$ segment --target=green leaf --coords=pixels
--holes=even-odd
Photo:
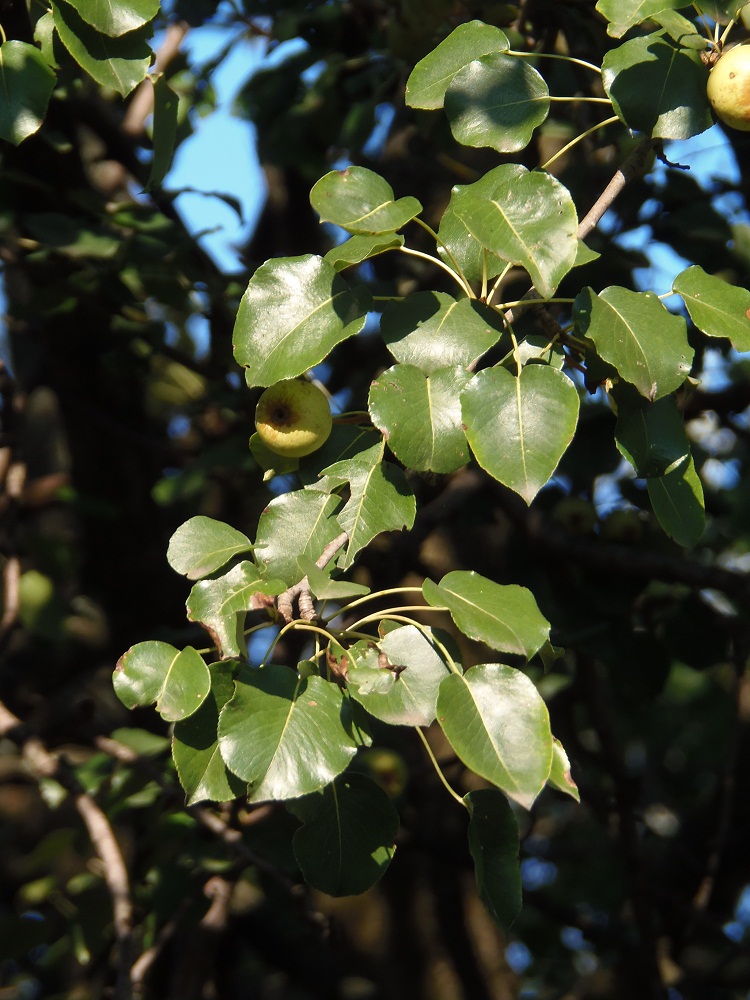
[[[219,661],[210,666],[211,686],[210,693],[199,709],[189,718],[175,724],[172,746],[173,755],[180,782],[186,793],[188,806],[206,800],[220,802],[229,801],[244,795],[246,790],[246,784],[227,770],[219,749],[217,733],[219,713],[234,693],[234,664]]]
[[[320,600],[340,600],[346,598],[365,595],[370,592],[370,588],[364,585],[354,583],[348,580],[335,580],[331,578],[326,570],[320,569],[310,557],[302,555],[298,560],[300,572],[300,578],[306,575],[312,594]]]
[[[681,386],[690,371],[693,355],[687,339],[687,327],[684,319],[669,312],[654,293],[636,292],[613,285],[597,295],[589,287],[578,294],[574,306],[574,319],[581,333],[592,340],[600,357],[615,367],[621,378],[634,385],[645,398],[653,401],[672,392]]]
[[[170,88],[164,75],[160,73],[154,80],[153,142],[153,159],[146,187],[150,189],[162,182],[172,163],[178,124],[178,95]]]
[[[209,575],[223,566],[238,554],[252,549],[252,543],[245,535],[223,522],[201,515],[191,518],[180,526],[171,537],[167,553],[167,560],[172,569],[192,580],[196,580]]]
[[[394,629],[386,634],[379,644],[359,642],[350,649],[356,665],[349,664],[347,686],[352,696],[374,717],[390,725],[428,726],[435,720],[439,687],[447,675],[448,667],[435,647],[416,626],[411,625]]]
[[[456,73],[471,62],[490,53],[506,51],[509,47],[507,36],[499,29],[476,19],[459,26],[415,66],[407,81],[405,102],[410,107],[434,110],[442,107],[446,90]]]
[[[485,175],[481,188],[474,185],[456,189],[452,209],[473,236],[491,253],[502,259],[525,267],[540,294],[547,297],[552,295],[561,280],[575,264],[578,250],[577,215],[570,193],[559,181],[547,173],[530,172],[519,164],[503,164]]]
[[[389,303],[381,318],[381,335],[389,350],[397,361],[415,366],[428,375],[437,369],[450,368],[459,365],[466,367],[475,362],[499,340],[502,334],[502,319],[495,310],[467,298],[457,301],[449,293],[426,291],[411,294],[402,300]]]
[[[474,862],[477,887],[482,901],[495,922],[506,930],[510,927],[520,911],[522,903],[522,890],[519,859],[519,839],[517,822],[505,794],[490,788],[471,791],[464,798],[471,818],[468,830],[469,848]]]
[[[294,834],[293,849],[301,871],[307,883],[319,891],[335,897],[362,893],[376,883],[386,870],[395,852],[395,838],[399,825],[399,816],[387,795],[373,780],[362,774],[353,773],[338,777],[311,801],[304,800],[306,815],[302,827]]]
[[[469,638],[485,643],[495,650],[520,655],[528,660],[549,640],[550,624],[540,612],[533,594],[527,588],[516,585],[500,585],[473,571],[453,571],[444,576],[438,585],[428,579],[423,582],[423,594],[428,603],[435,607],[447,607],[457,627]]]
[[[98,31],[113,37],[119,36],[142,27],[157,15],[160,5],[159,0],[88,0],[76,0],[76,9],[81,18]]]
[[[524,149],[530,141],[534,131],[548,117],[550,104],[548,87],[543,77],[523,59],[500,53],[494,53],[475,60],[455,74],[445,94],[445,109],[454,138],[464,145],[474,147],[490,147],[500,153],[513,153]]]
[[[247,651],[243,633],[247,612],[252,608],[252,598],[254,594],[278,595],[288,587],[282,580],[269,580],[262,577],[254,563],[244,560],[220,578],[200,581],[194,585],[187,600],[187,620],[201,623],[210,634],[222,658],[247,657]]]
[[[681,464],[689,454],[690,446],[686,435],[682,417],[678,410],[675,398],[671,395],[651,403],[646,400],[631,387],[621,385],[616,387],[615,394],[618,418],[615,433],[616,442],[619,450],[634,467],[639,477],[662,477],[671,469]]]
[[[703,63],[698,52],[684,48],[677,48],[658,34],[649,34],[632,39],[612,49],[605,55],[602,66],[604,87],[613,104],[614,111],[629,128],[657,138],[687,139],[708,129],[714,123],[706,92],[709,69]]]
[[[551,786],[568,795],[580,803],[580,795],[576,784],[571,775],[570,763],[566,752],[561,742],[553,738],[553,756],[552,765],[548,782]]]
[[[0,138],[17,145],[39,129],[45,117],[49,100],[56,82],[56,76],[39,49],[32,45],[18,40],[10,40],[0,44]]]
[[[690,48],[700,51],[709,48],[708,39],[697,30],[695,25],[687,18],[673,10],[662,10],[652,18],[669,36],[679,47]]]
[[[390,234],[400,229],[419,214],[423,210],[420,203],[415,197],[406,197],[394,200],[393,189],[382,177],[367,168],[351,166],[343,170],[330,172],[316,182],[310,193],[311,205],[320,217],[320,221],[332,223],[356,234]]]
[[[471,668],[462,676],[451,674],[441,683],[437,706],[438,720],[449,742],[459,758],[468,768],[498,787],[525,808],[530,808],[549,777],[552,761],[552,739],[547,708],[532,682],[521,672],[503,664],[482,664]]]
[[[157,711],[168,722],[179,721],[192,715],[202,704],[210,689],[210,678],[208,667],[195,649],[189,646],[181,651],[167,643],[156,641],[140,642],[129,649],[119,660],[113,676],[113,682],[116,693],[125,706],[130,709],[155,703]]]
[[[469,282],[481,282],[485,271],[488,281],[499,275],[506,265],[505,261],[488,252],[468,230],[453,208],[467,186],[455,186],[452,190],[451,198],[448,206],[443,214],[438,231],[439,240],[438,252],[443,261],[454,270],[459,270]],[[475,185],[482,184],[480,179]],[[409,296],[407,301],[414,296]]]
[[[340,564],[344,570],[353,564],[356,554],[381,532],[412,528],[416,511],[415,497],[402,471],[390,462],[379,462],[374,465],[359,461],[352,460],[339,463],[334,467],[336,476],[349,483],[350,497],[337,517],[340,527],[350,535],[347,550]]]
[[[146,76],[151,61],[152,53],[147,41],[151,33],[150,24],[114,39],[97,31],[86,24],[74,7],[63,0],[54,0],[52,5],[56,29],[64,45],[81,67],[100,85],[114,89],[125,98]]]
[[[290,586],[300,579],[298,560],[301,555],[307,555],[314,561],[319,558],[328,543],[338,536],[341,530],[333,514],[340,503],[339,497],[311,490],[299,490],[287,493],[273,499],[263,512],[259,520],[254,556],[264,575],[278,577]]]
[[[335,423],[330,436],[322,448],[300,460],[300,477],[304,485],[314,489],[321,489],[325,492],[329,492],[328,487],[319,481],[321,471],[342,461],[356,459],[371,465],[381,460],[383,453],[383,437],[369,425],[343,424]]]
[[[620,38],[632,28],[664,10],[672,10],[690,6],[683,0],[598,0],[596,10],[608,20],[607,32],[611,37]]]
[[[269,386],[280,380],[298,376],[324,359],[335,345],[363,329],[369,304],[369,294],[362,286],[353,291],[331,265],[318,256],[306,255],[301,257],[274,259],[259,267],[251,279],[242,298],[234,327],[233,339],[234,357],[245,369],[248,386]]]
[[[707,15],[714,20],[724,24],[735,17],[746,4],[748,0],[699,0],[697,5],[701,12]]]
[[[396,233],[386,233],[373,235],[366,234],[354,235],[326,253],[323,259],[332,266],[338,272],[388,251],[396,249],[404,245],[404,237]]]
[[[688,457],[681,466],[660,478],[652,478],[647,480],[648,493],[655,515],[666,534],[682,546],[691,548],[698,542],[705,528],[705,508],[702,484],[696,471],[692,457]]]
[[[480,466],[493,477],[519,494],[529,504],[551,477],[574,435],[579,411],[579,399],[577,389],[563,373],[547,365],[531,364],[523,368],[518,376],[501,367],[480,371],[463,391],[461,398],[464,425],[469,444]]]
[[[736,350],[743,352],[750,351],[750,291],[708,274],[698,265],[694,265],[679,273],[673,284],[673,290],[681,296],[695,326],[708,336],[728,338]]]
[[[351,731],[344,724],[342,691],[339,687],[318,677],[298,678],[295,672],[283,666],[270,665],[258,670],[248,670],[237,679],[234,696],[221,711],[219,719],[219,742],[222,755],[229,769],[250,785],[249,801],[282,800],[299,797],[320,790],[345,769],[356,751],[357,745]]]
[[[372,383],[369,395],[369,408],[373,424],[384,432],[390,448],[404,465],[417,471],[431,471],[437,473],[450,473],[460,468],[469,461],[469,451],[461,424],[460,391],[473,377],[461,367],[437,369],[427,376],[415,366],[400,364],[389,369]]]

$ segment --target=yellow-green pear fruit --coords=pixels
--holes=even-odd
[[[324,393],[310,382],[296,379],[281,380],[263,392],[256,407],[255,424],[259,438],[267,448],[279,455],[289,458],[299,458],[310,454],[321,447],[329,437],[332,427],[332,417],[328,401]]]
[[[750,131],[750,45],[739,44],[724,52],[710,72],[707,87],[707,96],[716,114],[722,122],[738,130]]]

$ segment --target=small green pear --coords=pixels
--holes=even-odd
[[[324,393],[309,381],[287,378],[268,388],[262,393],[256,408],[255,423],[259,438],[268,449],[287,458],[299,458],[310,454],[320,448],[329,437],[332,427],[332,416],[328,401]]]
[[[740,44],[725,51],[713,67],[709,76],[707,87],[707,96],[716,114],[722,122],[738,130],[750,131],[750,45]]]

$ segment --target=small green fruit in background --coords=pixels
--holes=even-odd
[[[707,87],[707,96],[717,116],[726,124],[738,130],[750,131],[750,46],[742,44],[725,51],[713,67],[709,76]]]
[[[328,401],[324,393],[310,382],[296,379],[281,380],[263,392],[256,408],[255,423],[258,436],[266,447],[277,454],[289,458],[299,458],[310,454],[321,447],[329,437],[332,427],[332,417]]]

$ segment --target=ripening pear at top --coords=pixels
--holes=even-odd
[[[750,131],[750,45],[740,44],[725,51],[713,67],[709,76],[707,87],[707,96],[718,117],[726,124],[738,130]]]

